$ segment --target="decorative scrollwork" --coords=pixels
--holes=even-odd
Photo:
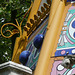
[[[30,7],[26,13],[25,14],[20,24],[18,22],[16,18],[16,21],[17,25],[16,25],[12,23],[8,23],[4,24],[1,28],[1,33],[3,37],[8,38],[12,37],[14,34],[20,33],[20,37],[22,37],[22,32],[21,27],[22,23],[24,20],[24,19],[31,9],[33,5],[33,1]],[[5,36],[2,31],[3,31],[3,28],[8,25],[11,25],[17,28],[18,29],[11,30],[13,31],[7,30],[5,31],[8,32],[11,34],[9,36]]]
[[[12,37],[14,34],[20,33],[20,37],[22,34],[21,25],[19,25],[17,20],[16,19],[17,24],[18,25],[16,25],[12,23],[8,23],[4,24],[1,28],[1,33],[3,37],[8,38]],[[3,28],[8,25],[11,25],[17,28],[18,29],[11,30],[13,31],[9,30],[4,31],[6,32],[9,32],[11,34],[9,36],[5,36],[3,33]]]

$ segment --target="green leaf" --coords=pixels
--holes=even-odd
[[[0,13],[4,12],[3,11],[0,7]]]

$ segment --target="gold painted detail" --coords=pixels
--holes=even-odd
[[[24,20],[24,19],[31,9],[33,4],[33,1],[29,9],[25,14],[20,24],[19,26],[19,24],[17,20],[18,19],[15,19],[17,24],[17,25],[12,23],[8,23],[4,24],[1,28],[1,33],[3,37],[8,38],[12,37],[14,34],[20,33],[20,36],[22,36],[22,31],[21,27],[22,23]],[[10,33],[10,35],[9,36],[5,36],[3,33],[3,28],[6,26],[9,25],[16,27],[18,29],[11,30],[13,31],[9,30],[7,30],[5,31]]]
[[[8,38],[12,37],[14,34],[20,33],[20,37],[22,34],[21,25],[19,25],[17,20],[16,19],[17,24],[18,25],[16,25],[12,23],[8,23],[4,24],[1,28],[1,33],[3,37]],[[8,25],[11,25],[16,27],[18,29],[11,30],[13,31],[7,30],[6,31],[6,32],[10,32],[10,35],[9,36],[5,36],[3,33],[3,28]]]
[[[25,27],[24,25],[24,30],[27,31],[27,35],[30,36],[40,24],[46,17],[49,13],[51,4],[51,1],[49,0],[47,0],[47,3],[43,3],[43,6],[41,6],[41,11],[39,11],[38,10],[37,15],[34,15],[34,19],[30,19],[30,22],[27,23]]]
[[[23,18],[23,19],[20,24],[18,23],[17,19],[15,19],[17,24],[17,25],[12,23],[8,23],[4,24],[1,28],[1,33],[3,37],[8,38],[12,37],[13,35],[19,33],[20,35],[20,36],[16,38],[14,49],[12,59],[13,62],[20,63],[19,61],[19,57],[22,51],[25,50],[27,43],[28,40],[27,31],[24,31],[22,34],[22,30],[21,27],[22,23],[24,20],[24,19],[31,9],[33,4],[33,1],[29,9],[25,14]],[[3,32],[3,28],[8,25],[13,26],[17,28],[18,29],[11,30],[13,31],[9,30],[7,30],[5,31],[10,33],[10,35],[8,36],[4,35]],[[32,19],[31,22],[33,23]]]

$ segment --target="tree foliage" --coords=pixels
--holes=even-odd
[[[23,17],[25,13],[28,9],[30,7],[31,1],[32,0],[0,0],[0,29],[2,25],[6,23],[11,22],[15,23],[15,19],[17,19],[19,23],[20,23],[23,18]],[[15,38],[11,38],[7,39],[1,36],[1,29],[0,32],[0,64],[7,61],[11,60],[12,52],[13,45],[11,45],[15,43],[12,43],[12,40],[15,40]],[[5,31],[5,30],[9,29],[13,29],[13,27],[12,26],[8,26],[3,29],[3,33],[6,34]],[[22,25],[22,29],[23,27],[26,23],[28,16],[28,14],[24,20],[23,24]]]

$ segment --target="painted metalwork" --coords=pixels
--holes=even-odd
[[[33,41],[34,39],[37,34],[43,34],[45,37],[46,29],[48,24],[48,19],[49,17],[47,17],[40,26],[39,28],[37,28],[37,30],[31,35],[29,39],[30,40],[29,43],[27,44],[26,50],[30,51],[31,53],[28,59],[28,61],[26,65],[27,66],[30,68],[34,71],[36,67],[36,65],[39,57],[39,54],[40,54],[41,48],[40,49],[38,49],[34,46]],[[32,37],[33,37],[33,38]],[[31,38],[32,38],[32,39]],[[30,39],[31,39],[31,40]]]
[[[14,34],[20,33],[20,36],[22,36],[21,23],[19,26],[18,20],[17,22],[17,18],[16,21],[17,25],[16,25],[12,23],[8,23],[4,24],[1,28],[1,33],[3,37],[8,38],[12,37]],[[14,31],[6,30],[6,32],[10,32],[10,36],[5,36],[2,31],[4,30],[2,29],[6,26],[9,25],[11,25],[16,27],[17,29],[12,30]]]
[[[24,31],[22,34],[22,30],[21,27],[22,23],[24,20],[24,19],[31,9],[33,5],[33,1],[30,7],[26,13],[25,14],[20,24],[18,22],[16,18],[16,21],[17,25],[16,25],[12,23],[8,23],[4,24],[1,28],[1,33],[3,37],[8,38],[12,37],[13,35],[19,33],[20,35],[20,36],[16,38],[14,49],[13,56],[12,57],[12,61],[17,62],[15,63],[20,63],[19,60],[19,56],[24,49],[25,51],[25,49],[27,42],[28,38],[27,35],[27,31]],[[3,31],[3,28],[8,25],[9,25],[11,26],[11,25],[16,27],[18,29],[11,30],[13,31],[7,30],[5,31],[10,33],[10,35],[9,36],[5,36],[2,31]]]
[[[44,1],[42,0],[35,0],[33,6],[33,7],[30,13],[26,26],[24,28],[25,37],[24,34],[22,34],[20,30],[15,30],[11,31],[9,30],[7,31],[11,33],[11,34],[8,38],[12,36],[12,35],[20,32],[20,35],[23,35],[24,39],[22,38],[21,40],[21,37],[16,39],[16,42],[14,50],[16,49],[16,50],[13,55],[12,61],[19,63],[18,61],[20,60],[18,58],[20,54],[26,47],[27,50],[31,52],[30,57],[29,55],[28,61],[26,65],[27,66],[34,70],[35,70],[34,75],[62,75],[60,74],[64,75],[68,75],[73,74],[75,73],[74,71],[75,69],[75,65],[72,66],[72,69],[65,69],[61,64],[63,59],[64,58],[60,56],[65,56],[67,52],[70,54],[75,54],[75,46],[74,48],[75,42],[75,9],[74,11],[75,7],[74,4],[69,6],[70,2],[68,3],[67,4],[66,0],[52,0],[52,4],[51,6],[51,2],[50,0],[46,0],[48,1],[45,3],[41,3]],[[46,31],[46,33],[43,44],[41,48],[42,49],[36,49],[33,44],[33,40],[35,36],[35,35],[40,33],[45,34],[45,29]],[[49,15],[49,20],[46,25],[44,21],[48,16]],[[17,24],[17,29],[19,29],[18,26],[20,26],[16,20]],[[57,58],[50,58],[51,56],[55,56]],[[44,23],[45,25],[41,28],[42,23]],[[67,12],[68,12],[66,16],[66,18],[64,18],[66,13]],[[68,11],[64,9],[67,7]],[[39,5],[42,4],[43,4],[43,6]],[[11,25],[15,26],[14,24]],[[2,35],[5,37],[7,36]],[[47,31],[46,28],[46,26],[47,27]],[[15,33],[13,32],[16,31]],[[59,37],[60,34],[60,39]],[[63,24],[64,22],[64,26]],[[48,27],[47,25],[48,23]],[[58,40],[59,38],[59,42]],[[36,65],[37,63],[37,67]],[[50,13],[50,16],[49,14]],[[17,57],[14,57],[15,56]]]
[[[25,31],[27,31],[27,35],[30,36],[33,33],[33,31],[35,31],[37,27],[40,25],[40,24],[46,17],[49,14],[50,8],[51,5],[50,4],[51,4],[51,1],[47,1],[47,3],[43,3],[43,6],[41,6],[41,11],[37,11],[38,16],[37,15],[34,15],[34,19],[30,19],[30,22],[27,22],[26,26],[24,28]],[[41,12],[41,11],[43,11]]]
[[[47,74],[49,63],[51,59],[50,57],[52,56],[53,50],[57,47],[55,47],[57,44],[56,39],[57,41],[58,36],[56,35],[58,35],[60,30],[59,30],[61,26],[60,23],[61,23],[62,15],[63,11],[64,13],[65,5],[65,0],[60,1],[62,0],[54,0],[57,4],[57,1],[59,1],[58,7],[57,11],[56,11],[50,26],[46,33],[43,44],[42,46],[40,55],[38,61],[34,74],[35,75],[47,75]],[[56,6],[55,4],[54,7]],[[42,65],[41,63],[42,61]],[[49,17],[50,17],[50,16],[49,15]],[[49,23],[48,24],[49,26]],[[52,66],[51,65],[51,67],[52,67]],[[49,74],[50,74],[50,73],[49,72]]]
[[[1,27],[1,33],[3,37],[8,38],[12,37],[14,34],[20,33],[20,36],[22,36],[22,29],[21,29],[22,22],[24,21],[24,18],[25,18],[29,11],[31,10],[33,4],[33,1],[29,9],[28,10],[25,14],[19,26],[19,23],[18,22],[17,19],[15,19],[16,20],[17,25],[13,24],[13,23],[7,23],[5,24]],[[10,32],[10,36],[6,36],[3,34],[3,32],[2,32],[4,27],[8,25],[11,25],[17,28],[17,29],[12,30],[11,32],[10,30],[6,30],[6,32]],[[17,30],[18,29],[18,30]]]

